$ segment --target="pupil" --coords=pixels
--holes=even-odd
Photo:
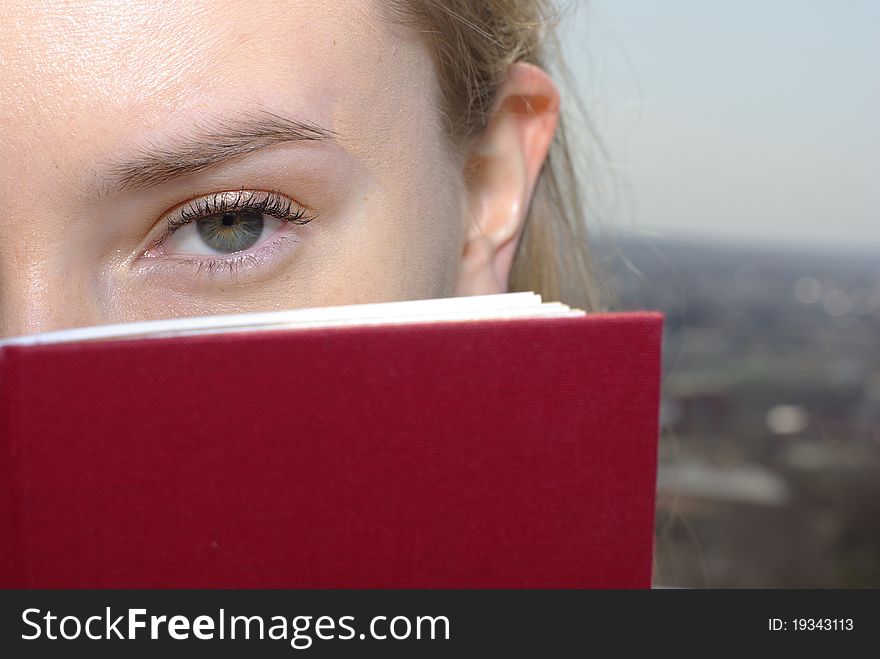
[[[234,223],[236,218],[235,214],[230,212],[231,213],[225,213],[222,217],[222,224],[225,226],[232,226]]]

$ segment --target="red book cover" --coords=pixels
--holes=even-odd
[[[662,316],[648,312],[597,314],[576,317],[331,328],[3,347],[0,358],[0,586],[8,588],[646,588],[651,583]]]

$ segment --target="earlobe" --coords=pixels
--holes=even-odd
[[[549,76],[537,66],[525,63],[514,64],[498,91],[496,106],[485,129],[469,155],[465,176],[469,198],[470,222],[462,252],[456,295],[467,295],[505,292],[513,258],[537,180],[553,139],[559,115],[559,92]]]

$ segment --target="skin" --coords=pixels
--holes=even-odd
[[[9,336],[96,324],[183,316],[503,292],[525,214],[558,119],[558,91],[543,71],[529,64],[514,65],[499,92],[496,110],[483,135],[466,154],[455,151],[441,128],[434,68],[428,48],[415,31],[390,22],[373,2],[341,0],[331,3],[303,0],[182,2],[72,0],[65,2],[9,0],[0,16],[0,177],[0,335]],[[311,221],[301,227],[265,218],[274,229],[266,240],[239,254],[192,253],[200,243],[193,223],[168,236],[168,219],[186,204],[221,194],[273,193],[306,212]],[[210,133],[269,116],[320,127],[333,138],[263,144],[199,169],[130,188],[119,182],[128,162],[151,151],[178,151],[183,144],[217,146]]]

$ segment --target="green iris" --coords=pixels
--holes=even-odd
[[[196,221],[198,233],[207,246],[219,252],[228,253],[246,250],[257,242],[262,234],[264,223],[263,215],[259,213],[245,212],[226,212],[204,217]]]

